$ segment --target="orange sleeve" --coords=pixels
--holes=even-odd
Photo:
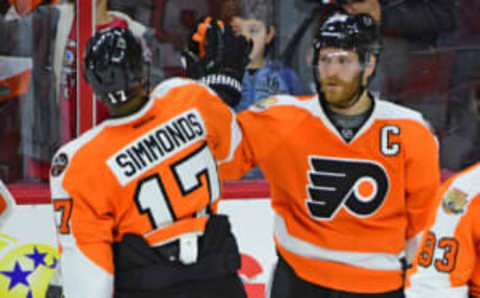
[[[63,152],[58,154],[53,163],[61,156],[65,156],[61,171],[50,176],[50,187],[57,228],[57,236],[61,253],[60,262],[62,269],[64,292],[67,297],[109,297],[113,288],[113,255],[111,245],[113,241],[113,215],[112,208],[106,204],[105,195],[108,191],[109,183],[105,183],[105,174],[95,156],[78,160],[70,154],[70,149],[59,149]]]
[[[207,142],[216,160],[219,161],[227,159],[230,154],[235,131],[234,132],[232,126],[236,125],[236,120],[234,112],[215,95],[205,90],[198,98],[200,99],[199,105],[201,108],[202,117],[206,123],[207,129]]]
[[[407,239],[413,238],[424,229],[428,215],[432,211],[434,194],[440,185],[440,174],[438,145],[437,140],[427,127],[416,122],[408,122],[405,129],[409,130],[405,140],[406,146],[406,155],[405,184],[407,217],[408,221],[407,234]]]
[[[207,127],[207,142],[214,156],[217,161],[219,174],[221,180],[234,180],[239,179],[247,172],[254,167],[253,154],[248,138],[241,124],[237,121],[237,117],[232,109],[229,108],[219,97],[205,89],[205,93],[198,97],[200,102],[202,116],[205,120]]]
[[[114,224],[113,214],[115,214],[113,208],[109,204],[110,200],[102,195],[107,192],[101,189],[109,186],[99,185],[99,181],[105,181],[94,174],[89,175],[83,174],[89,169],[77,169],[73,168],[66,175],[64,183],[65,187],[71,196],[72,201],[71,220],[71,231],[76,241],[77,248],[86,256],[98,266],[109,273],[113,273],[113,258],[111,246],[113,242]],[[80,162],[74,165],[84,164]],[[83,173],[79,175],[75,175],[75,173]],[[85,188],[86,184],[90,187]]]
[[[91,204],[95,199],[95,195],[88,198],[81,194],[76,194],[75,191],[72,195],[73,206],[71,223],[72,225],[72,232],[76,240],[76,245],[81,252],[97,265],[109,273],[113,274],[113,256],[112,252],[113,236],[113,219],[109,213],[97,207],[96,204]]]
[[[304,119],[297,113],[289,113],[292,107],[288,105],[271,106],[265,109],[253,109],[245,110],[236,115],[241,134],[241,141],[235,152],[233,160],[228,163],[229,170],[223,177],[228,180],[239,179],[249,171],[257,166],[261,168],[264,175],[267,175],[266,167],[275,168],[275,159],[271,156],[282,147],[282,143],[286,138],[297,137],[302,137],[302,132],[296,130],[298,123]]]

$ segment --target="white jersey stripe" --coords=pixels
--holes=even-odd
[[[367,253],[333,250],[317,246],[297,238],[289,234],[284,219],[275,212],[274,219],[274,235],[281,246],[287,250],[293,253],[304,257],[326,261],[341,263],[366,269],[381,270],[401,270],[400,258],[403,256],[403,252],[398,254],[399,255],[384,253]]]
[[[243,138],[242,133],[237,121],[236,120],[234,111],[231,108],[230,111],[232,113],[231,130],[230,141],[231,139],[230,150],[228,156],[223,160],[218,161],[217,164],[219,165],[223,163],[231,161],[233,158],[235,153]]]

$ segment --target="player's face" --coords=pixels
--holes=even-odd
[[[360,90],[362,79],[362,69],[356,52],[342,49],[330,48],[325,48],[320,50],[317,70],[319,75],[320,84],[326,100],[331,105],[339,108],[348,107],[350,102],[355,99]]]

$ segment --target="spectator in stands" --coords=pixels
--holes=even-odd
[[[49,161],[60,144],[59,137],[58,107],[57,103],[53,57],[56,26],[59,16],[58,10],[48,6],[39,5],[40,1],[23,1],[22,4],[33,4],[20,6],[24,9],[17,13],[15,9],[18,5],[12,6],[6,16],[0,15],[0,40],[9,42],[0,42],[0,55],[11,57],[19,57],[32,59],[32,74],[27,93],[20,98],[21,144],[20,152],[24,155],[27,178],[48,178]],[[39,168],[32,165],[40,165],[40,172]],[[41,3],[49,3],[48,0]]]
[[[185,42],[193,27],[195,20],[201,16],[210,15],[217,16],[216,10],[218,9],[218,0],[197,0],[193,1],[189,0],[173,0],[168,1],[156,1],[155,8],[152,16],[153,28],[155,28],[155,34],[161,54],[157,62],[153,63],[161,66],[166,77],[179,76],[184,76],[184,69],[180,62],[181,54],[186,46]]]
[[[73,3],[69,3],[60,6],[65,13],[65,18],[61,19],[61,23],[58,24],[58,28],[63,28],[57,38],[62,38],[62,40],[57,40],[57,44],[62,45],[57,50],[58,55],[56,61],[62,63],[56,68],[59,79],[59,98],[60,110],[62,117],[61,122],[62,126],[61,142],[64,143],[76,137],[78,133],[76,112],[77,110],[76,85],[76,20]],[[95,20],[96,24],[96,31],[101,31],[111,27],[129,28],[138,36],[142,36],[148,28],[133,20],[128,16],[122,13],[109,11],[107,10],[108,0],[96,0],[96,16]],[[96,115],[97,124],[108,117],[108,111],[105,105],[101,101],[97,100],[96,107],[97,114]]]
[[[22,178],[23,172],[23,164],[19,149],[20,143],[20,114],[21,102],[26,101],[31,94],[29,88],[32,69],[32,58],[11,56],[0,56],[0,152],[0,180],[11,182]]]
[[[276,33],[276,30],[274,25],[273,4],[271,0],[240,0],[237,7],[238,15],[231,15],[231,24],[235,31],[253,41],[253,48],[250,54],[250,62],[247,67],[242,83],[242,98],[239,104],[235,107],[235,111],[239,112],[246,109],[261,100],[277,94],[285,94],[300,95],[305,93],[298,77],[295,72],[278,61],[268,58],[269,54],[273,49],[273,44]],[[246,174],[244,178],[262,178],[263,176],[259,168],[258,167]],[[229,9],[235,10],[235,6]]]
[[[381,22],[384,45],[377,70],[378,74],[372,82],[372,88],[393,101],[405,100],[412,101],[412,95],[422,100],[422,96],[430,96],[440,90],[447,92],[447,81],[448,65],[441,63],[442,53],[430,50],[439,46],[455,28],[455,14],[456,0],[419,1],[413,0],[398,1],[380,0],[364,0],[362,1],[350,1],[342,7],[352,13],[369,13],[377,22]],[[404,94],[408,99],[400,98]]]
[[[304,93],[300,80],[293,70],[287,67],[280,62],[267,58],[269,53],[272,49],[276,31],[274,24],[273,5],[272,0],[240,0],[240,15],[232,17],[232,25],[236,31],[249,39],[253,40],[253,47],[250,57],[250,62],[245,73],[242,84],[243,84],[242,99],[239,104],[235,107],[235,111],[239,112],[247,108],[260,100],[276,94],[285,94],[300,95]]]
[[[480,13],[480,2],[473,0],[460,0],[457,12],[458,27],[452,39],[448,41],[446,50],[454,52],[455,56],[450,83],[447,114],[447,123],[444,135],[440,140],[441,150],[441,165],[452,173],[462,171],[445,182],[435,195],[435,208],[428,221],[421,245],[417,252],[413,268],[408,273],[406,297],[411,298],[438,297],[460,298],[467,297],[480,297],[478,233],[479,225],[478,220],[480,197],[480,91],[480,21],[478,17]]]
[[[152,27],[152,15],[156,4],[153,2],[157,2],[154,0],[137,0],[133,1],[129,0],[109,0],[108,5],[108,9],[111,11],[117,11],[122,12],[128,15],[142,24],[147,27]]]
[[[343,6],[353,13],[368,13],[381,22],[384,39],[384,49],[379,60],[378,72],[372,83],[372,89],[378,91],[387,99],[417,109],[429,120],[437,135],[441,144],[440,148],[442,173],[443,178],[448,177],[450,171],[459,169],[466,164],[464,158],[471,153],[470,149],[474,140],[474,135],[466,136],[475,131],[475,125],[464,129],[464,125],[473,116],[466,99],[463,107],[454,107],[454,103],[459,101],[458,92],[452,92],[452,81],[465,82],[466,80],[459,77],[459,70],[469,68],[475,64],[474,51],[455,50],[461,31],[464,36],[475,36],[464,32],[478,30],[478,26],[473,26],[473,19],[478,20],[479,5],[472,3],[461,14],[458,8],[460,3],[470,2],[470,0],[454,0],[420,1],[412,0],[400,1],[365,0],[358,2],[352,2]],[[476,16],[470,18],[466,15]]]
[[[20,144],[20,101],[26,97],[29,90],[30,81],[32,69],[32,59],[29,57],[7,56],[0,56],[0,145],[0,179],[8,183],[21,178],[23,173],[22,162],[19,148]],[[11,8],[10,1],[0,1],[0,14],[5,17]]]
[[[344,8],[353,13],[370,13],[373,18],[382,22],[382,33],[384,41],[384,49],[381,54],[375,76],[371,83],[371,90],[381,92],[383,97],[391,101],[397,101],[401,99],[410,101],[416,98],[430,96],[436,96],[440,89],[443,93],[447,89],[448,71],[444,64],[449,59],[444,59],[445,53],[435,51],[437,45],[443,43],[455,28],[455,9],[457,0],[444,0],[428,1],[406,0],[395,1],[385,0],[347,0]],[[280,28],[292,27],[288,12],[303,7],[308,9],[307,13],[312,16],[305,18],[304,23],[300,24],[296,32],[289,41],[282,54],[282,60],[288,65],[293,67],[292,62],[298,46],[302,47],[301,55],[308,57],[312,56],[303,46],[308,47],[308,43],[302,42],[302,37],[312,25],[313,15],[322,13],[323,7],[317,4],[317,6],[305,5],[299,6],[297,2],[311,2],[320,3],[321,1],[300,0],[296,1],[281,2],[283,17],[279,24]],[[314,84],[310,84],[313,80],[303,65],[295,65],[295,69],[302,70],[300,76],[305,84],[309,83],[309,89],[314,90]]]
[[[460,0],[457,11],[458,27],[451,39],[447,41],[445,51],[454,52],[454,60],[450,70],[451,74],[446,115],[446,123],[443,135],[440,139],[441,149],[441,163],[443,167],[451,171],[458,171],[469,166],[480,159],[480,114],[478,108],[480,93],[480,20],[480,1]]]
[[[446,128],[440,139],[441,165],[446,170],[454,172],[461,170],[480,160],[480,99],[480,82],[467,82],[450,91],[449,98],[449,108],[447,111],[447,123]]]
[[[50,161],[56,149],[63,143],[77,136],[76,102],[76,24],[74,0],[70,0],[54,6],[39,6],[21,19],[11,20],[0,19],[0,37],[10,42],[0,46],[0,54],[29,56],[33,57],[34,62],[33,79],[33,94],[31,100],[26,101],[22,111],[22,151],[27,158],[26,167],[26,176],[30,179],[47,180],[50,166]],[[147,34],[147,28],[122,13],[107,11],[108,0],[96,0],[96,16],[97,30],[101,30],[111,27],[129,27],[138,37]],[[104,105],[98,100],[96,118],[98,123],[109,116]],[[154,84],[160,79],[155,76],[151,76]]]

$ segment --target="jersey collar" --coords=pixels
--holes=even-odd
[[[378,105],[377,101],[379,100],[378,96],[371,93],[369,94],[372,99],[372,106],[370,114],[364,122],[356,132],[354,136],[348,141],[344,138],[342,134],[337,128],[332,121],[328,115],[326,108],[321,102],[318,97],[318,95],[312,100],[316,101],[316,112],[314,112],[322,121],[329,130],[339,139],[346,144],[351,144],[364,133],[368,130],[368,129],[373,123],[375,119],[375,115],[377,114]]]

